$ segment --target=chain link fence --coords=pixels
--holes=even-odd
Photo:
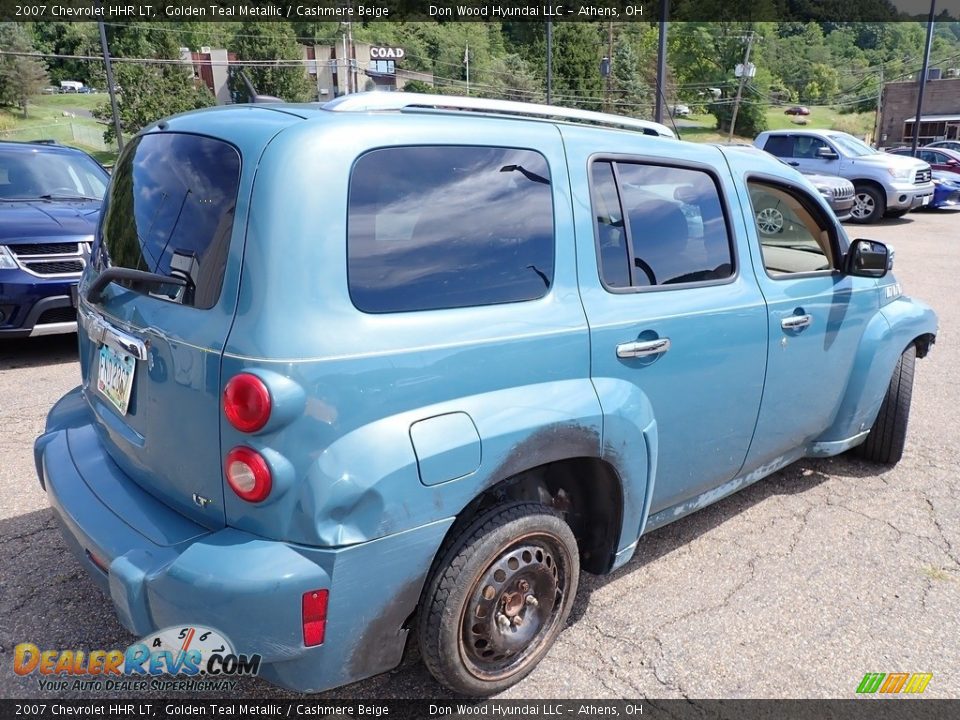
[[[63,144],[80,146],[84,149],[98,151],[110,150],[114,148],[103,141],[103,126],[78,123],[74,122],[63,122],[45,125],[35,126],[4,131],[0,129],[0,140],[17,140],[21,141],[44,140],[54,140]]]

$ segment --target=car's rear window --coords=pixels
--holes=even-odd
[[[242,160],[233,145],[217,139],[189,134],[158,133],[143,136],[135,140],[116,167],[106,200],[101,240],[97,261],[99,267],[125,267],[168,275],[179,274],[191,281],[186,290],[168,298],[183,304],[205,309],[211,308],[219,298],[233,224]],[[156,287],[134,285],[133,290],[168,297],[154,292]]]
[[[546,296],[552,284],[554,269],[554,232],[551,175],[545,157],[531,150],[494,147],[449,146],[384,148],[367,153],[357,161],[352,174],[348,205],[348,274],[350,295],[356,307],[365,312],[382,313],[489,305],[532,300]]]

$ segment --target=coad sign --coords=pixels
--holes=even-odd
[[[370,52],[371,59],[391,59],[395,60],[403,58],[405,56],[405,52],[403,48],[382,47],[371,47]]]

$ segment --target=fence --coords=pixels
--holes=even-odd
[[[0,131],[0,140],[16,140],[25,141],[50,139],[65,144],[82,146],[84,149],[101,151],[115,149],[103,141],[103,134],[104,126],[78,123],[74,122],[64,122],[4,131]]]

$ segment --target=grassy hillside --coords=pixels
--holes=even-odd
[[[52,139],[64,144],[78,147],[92,153],[103,162],[111,162],[114,155],[114,148],[108,147],[103,141],[104,126],[90,115],[92,109],[108,100],[105,94],[65,94],[61,95],[43,95],[35,97],[28,107],[28,118],[23,118],[18,109],[7,106],[0,106],[0,140],[12,140],[25,141],[43,139]]]

